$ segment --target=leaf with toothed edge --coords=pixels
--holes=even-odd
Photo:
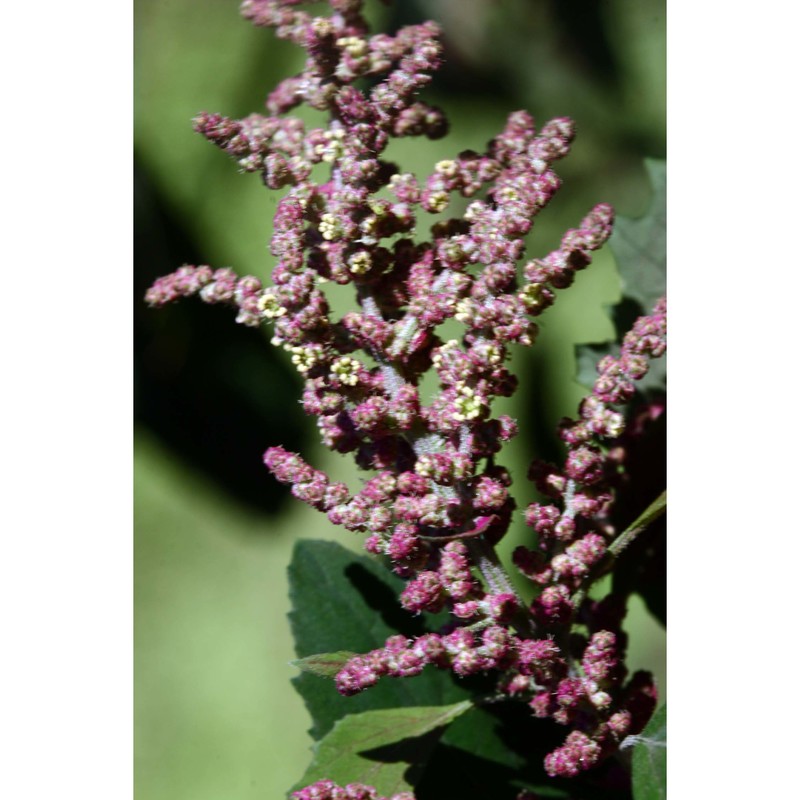
[[[576,381],[589,388],[597,378],[596,365],[603,356],[610,354],[616,356],[619,352],[618,344],[637,318],[650,313],[656,302],[666,291],[666,161],[646,159],[645,163],[652,189],[650,208],[644,216],[634,219],[621,216],[616,219],[609,243],[615,257],[621,282],[622,300],[610,310],[616,331],[616,340],[576,346]],[[666,358],[651,360],[649,373],[636,383],[640,390],[664,390],[666,379]]]
[[[637,303],[642,313],[648,313],[655,303],[666,291],[666,162],[662,160],[645,159],[645,164],[652,188],[652,199],[647,213],[641,217],[632,219],[622,216],[617,219],[609,242],[617,262],[622,282],[623,297],[631,299]]]
[[[312,736],[319,743],[331,735],[335,726],[343,726],[346,733],[365,712],[393,714],[425,706],[433,715],[473,697],[485,697],[492,692],[497,676],[462,679],[429,666],[419,676],[404,679],[384,678],[377,685],[354,697],[343,697],[337,694],[331,673],[348,652],[363,653],[383,645],[387,637],[400,633],[409,637],[440,628],[447,616],[411,615],[400,607],[397,597],[405,584],[376,559],[359,556],[333,542],[302,540],[297,543],[290,569],[290,584],[293,607],[290,617],[301,667],[312,668],[293,680],[313,719]],[[563,741],[563,732],[549,722],[534,719],[525,705],[502,703],[488,707],[472,707],[445,727],[369,749],[346,754],[379,779],[396,780],[398,775],[415,788],[419,799],[445,796],[455,789],[462,800],[484,800],[488,796],[514,798],[521,788],[531,788],[544,797],[572,797],[571,793],[548,779],[543,770],[543,756]],[[608,795],[587,786],[581,789],[584,800],[607,800]],[[356,772],[338,774],[346,783],[360,780]],[[309,770],[303,779],[306,785],[318,776],[332,778]],[[341,730],[334,742],[343,742]],[[329,753],[330,740],[323,753]]]
[[[336,722],[332,730],[315,745],[313,761],[295,790],[320,780],[331,780],[341,785],[355,782],[374,786],[379,794],[388,796],[413,789],[413,784],[409,782],[424,766],[445,727],[473,706],[469,700],[446,706],[399,708],[369,711],[349,715]]]
[[[590,389],[598,377],[597,364],[606,355],[618,356],[622,339],[638,317],[651,312],[656,302],[666,291],[666,161],[646,160],[645,164],[652,188],[652,196],[647,214],[636,219],[618,216],[609,243],[615,257],[621,282],[622,300],[609,311],[616,329],[616,340],[576,346],[576,381]],[[663,518],[651,527],[642,539],[619,559],[615,567],[614,590],[624,594],[636,592],[642,596],[650,612],[665,625],[666,621],[664,558],[666,536]],[[647,425],[642,439],[629,452],[632,458],[628,465],[631,482],[617,499],[615,524],[627,525],[631,518],[642,511],[641,500],[652,497],[663,488],[665,480],[666,413],[659,419],[655,417]],[[636,383],[637,389],[659,403],[666,388],[666,357],[651,359],[648,373]]]
[[[404,707],[438,706],[463,700],[469,695],[462,681],[460,686],[450,673],[428,667],[418,676],[411,679],[384,678],[375,686],[351,698],[339,695],[332,680],[337,659],[344,653],[365,653],[383,646],[387,638],[399,634],[412,638],[437,629],[448,620],[446,616],[412,615],[400,606],[398,597],[405,584],[378,560],[356,554],[336,543],[327,541],[301,540],[296,544],[289,572],[292,609],[289,616],[300,668],[305,670],[292,681],[302,697],[312,718],[311,736],[317,741],[331,730],[335,722],[346,715],[369,710]]]

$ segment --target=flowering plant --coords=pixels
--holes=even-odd
[[[642,448],[666,409],[662,397],[637,392],[666,348],[666,300],[657,296],[622,336],[618,351],[603,353],[576,419],[564,419],[558,432],[566,450],[562,466],[535,459],[528,474],[542,497],[523,511],[532,536],[513,553],[513,566],[528,583],[522,592],[495,552],[516,511],[511,475],[496,458],[518,429],[514,418],[491,415],[492,402],[515,393],[517,380],[507,367],[510,347],[535,345],[538,319],[612,235],[614,211],[601,202],[544,257],[526,258],[526,235],[561,185],[553,164],[568,154],[575,131],[571,119],[557,118],[537,129],[529,113],[515,111],[484,153],[466,151],[439,162],[424,181],[382,157],[393,138],[415,136],[439,139],[448,133],[444,111],[417,99],[443,58],[438,26],[429,22],[370,37],[360,0],[330,0],[332,15],[315,17],[299,8],[305,0],[244,0],[243,16],[305,49],[308,56],[302,73],[281,82],[267,98],[267,112],[237,120],[203,112],[194,128],[274,190],[287,189],[277,207],[271,250],[277,261],[270,286],[227,269],[188,265],[156,281],[146,295],[153,307],[195,295],[205,302],[232,305],[244,326],[273,325],[272,342],[286,351],[306,383],[301,400],[327,447],[352,457],[370,476],[357,492],[275,443],[263,458],[275,478],[333,523],[362,534],[369,558],[356,558],[324,542],[302,542],[292,566],[301,691],[315,720],[316,757],[292,795],[299,800],[432,797],[624,796],[631,790],[627,755],[660,753],[663,713],[653,719],[657,690],[648,672],[627,673],[622,622],[632,588],[621,581],[603,598],[588,593],[600,578],[617,569],[625,550],[653,530],[667,503],[659,489],[643,495],[648,478],[637,471]],[[357,306],[335,319],[325,290],[332,284],[352,287]],[[353,596],[328,621],[325,604],[347,593],[324,594],[319,587],[339,576],[349,582]],[[290,112],[303,103],[328,116],[325,127],[311,128]],[[405,617],[395,627],[374,621],[391,615],[385,589],[396,589]],[[443,218],[455,194],[471,199],[463,215]],[[644,797],[654,776],[645,769],[635,796]],[[423,214],[436,215],[426,240],[420,233]],[[428,374],[437,386],[429,398],[421,389]]]

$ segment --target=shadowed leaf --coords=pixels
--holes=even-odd
[[[301,788],[321,779],[329,779],[341,785],[358,782],[374,786],[380,794],[389,795],[403,791],[410,791],[414,788],[407,780],[409,768],[422,769],[445,726],[472,707],[469,700],[447,706],[399,708],[364,712],[347,716],[337,722],[332,729],[315,747],[314,760],[296,788]]]
[[[647,313],[666,290],[666,161],[646,159],[645,163],[653,191],[650,207],[644,216],[634,219],[621,216],[616,221],[610,243],[616,259],[622,282],[623,296],[635,300],[643,312]]]
[[[299,660],[317,657],[321,654],[364,653],[383,646],[387,638],[399,633],[412,638],[439,626],[446,620],[425,615],[416,617],[403,610],[397,599],[405,584],[377,560],[357,555],[334,542],[302,540],[296,544],[289,570],[291,610],[289,617]],[[311,736],[317,741],[330,731],[336,721],[347,715],[374,709],[421,706],[438,706],[463,700],[468,696],[466,680],[457,685],[450,674],[427,667],[422,674],[410,679],[384,678],[375,686],[353,697],[344,697],[338,694],[330,674],[315,670],[305,671],[292,681],[301,695],[312,718]]]
[[[650,313],[656,302],[666,291],[666,161],[646,159],[645,164],[652,187],[652,197],[648,213],[634,220],[623,216],[617,217],[609,243],[616,260],[621,282],[622,300],[610,310],[616,329],[616,341],[577,345],[576,350],[576,379],[582,386],[591,387],[597,377],[596,364],[606,354],[619,355],[619,343],[638,317]],[[666,379],[666,358],[651,360],[649,373],[636,383],[641,390],[664,388]]]

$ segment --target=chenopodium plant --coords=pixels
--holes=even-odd
[[[269,447],[263,460],[275,477],[336,525],[365,534],[365,550],[381,559],[404,581],[399,604],[412,615],[448,613],[443,625],[415,636],[394,634],[369,652],[320,654],[299,664],[334,679],[336,692],[349,698],[383,681],[410,680],[431,668],[453,673],[463,701],[451,706],[367,711],[340,721],[318,747],[311,784],[292,793],[299,800],[375,798],[384,791],[395,800],[413,797],[409,765],[419,768],[432,751],[429,743],[418,756],[354,759],[370,769],[334,780],[343,750],[357,753],[409,737],[429,738],[470,708],[512,704],[564,731],[542,764],[551,780],[593,771],[640,735],[656,707],[656,689],[650,673],[626,674],[625,595],[589,599],[588,586],[613,567],[615,557],[665,506],[664,495],[626,530],[615,524],[615,499],[625,479],[626,452],[642,428],[642,412],[627,421],[623,413],[652,360],[665,352],[666,306],[664,297],[624,335],[619,352],[601,358],[591,392],[559,430],[567,453],[562,467],[536,460],[528,473],[546,502],[533,503],[523,512],[533,534],[513,555],[513,564],[534,586],[532,602],[523,602],[494,550],[515,514],[510,474],[495,457],[518,430],[515,419],[490,415],[493,398],[513,395],[518,383],[506,366],[510,345],[532,346],[538,338],[536,320],[610,237],[615,212],[601,202],[546,256],[525,261],[525,236],[561,185],[553,164],[568,154],[575,130],[570,119],[556,118],[537,130],[529,113],[515,111],[484,153],[469,151],[438,162],[424,181],[380,157],[394,137],[447,135],[445,113],[417,98],[443,60],[438,27],[432,22],[402,28],[396,35],[369,35],[360,0],[330,0],[331,16],[315,17],[299,9],[304,0],[245,0],[242,15],[306,50],[304,71],[281,82],[267,98],[268,116],[253,114],[239,121],[204,112],[193,121],[196,130],[235,158],[243,171],[260,173],[269,189],[289,188],[278,204],[270,250],[277,260],[268,288],[257,278],[206,266],[185,266],[155,282],[146,298],[154,307],[191,295],[238,308],[237,322],[251,327],[274,324],[272,343],[286,350],[304,379],[303,408],[316,419],[323,443],[339,453],[352,453],[359,468],[376,472],[356,492],[279,446]],[[417,240],[417,212],[443,215],[455,192],[472,199],[463,215],[434,222],[427,241]],[[324,290],[329,282],[353,287],[358,309],[334,319]],[[327,114],[327,126],[309,129],[289,112],[302,103]],[[433,370],[439,387],[427,406],[420,399],[420,381]],[[443,341],[436,330],[448,319],[461,323],[463,335]],[[520,797],[536,797],[523,779],[515,784]],[[383,719],[379,737],[358,736]],[[322,181],[315,178],[316,165],[328,166]]]

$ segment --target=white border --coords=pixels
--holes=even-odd
[[[75,797],[104,799],[132,797],[132,303],[132,6],[91,0],[80,3],[6,4],[0,29],[0,64],[4,94],[0,149],[3,207],[2,265],[5,300],[0,318],[3,365],[2,417],[3,421],[2,563],[0,570],[2,723],[5,732],[0,796],[15,798]]]

